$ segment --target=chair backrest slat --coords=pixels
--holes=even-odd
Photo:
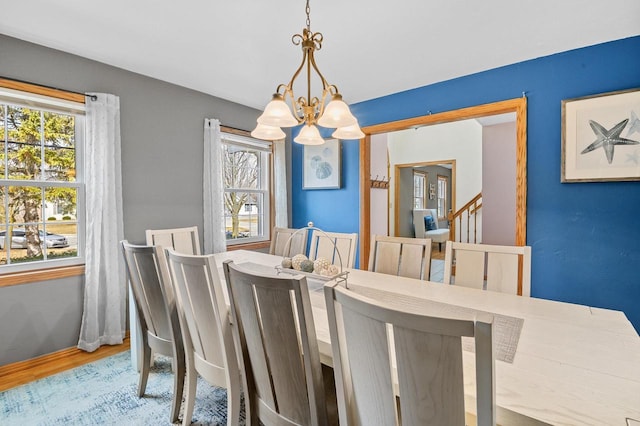
[[[305,254],[307,246],[307,231],[288,228],[284,228],[274,227],[272,233],[269,253],[272,254],[285,257],[292,257],[297,254]]]
[[[229,261],[224,263],[224,268],[233,319],[236,340],[241,346],[238,350],[242,355],[246,394],[254,423],[259,418],[266,424],[327,424],[326,412],[319,354],[306,280],[303,276],[291,277],[266,276],[254,273]]]
[[[162,229],[150,230],[145,230],[147,245],[152,245],[161,246],[165,248],[171,248],[179,253],[197,255],[201,255],[200,245],[197,226],[169,229]]]
[[[342,268],[354,268],[358,233],[346,233],[322,232],[314,229],[311,235],[311,239],[309,255],[309,259],[314,260],[322,257],[327,259],[332,263],[338,265],[342,262]]]
[[[452,284],[512,294],[520,294],[524,296],[530,296],[531,288],[531,246],[508,246],[477,244],[447,241],[445,257],[444,282],[448,284]]]
[[[477,403],[478,425],[495,425],[495,391],[494,358],[491,333],[493,320],[491,315],[468,319],[433,317],[399,310],[341,287],[334,280],[324,286],[331,340],[341,423],[352,425],[387,424],[420,425],[426,424],[465,425],[465,399],[462,337],[474,337],[476,344],[477,372]],[[393,366],[397,366],[397,377],[393,375]],[[399,396],[399,408],[396,404],[395,396]],[[398,385],[396,392],[394,382]]]
[[[431,239],[415,238],[395,237],[376,235],[372,235],[368,269],[371,271],[412,278],[428,280],[430,275],[431,253]]]

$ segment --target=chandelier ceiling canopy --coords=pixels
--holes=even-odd
[[[322,47],[323,36],[320,32],[313,33],[310,28],[310,13],[309,0],[306,1],[306,26],[301,34],[296,34],[292,36],[293,45],[302,45],[303,57],[301,62],[288,84],[279,84],[275,93],[262,114],[257,120],[257,127],[251,132],[252,136],[260,139],[271,140],[281,139],[286,136],[281,127],[291,127],[301,124],[305,124],[294,141],[301,144],[316,145],[325,143],[317,126],[337,129],[332,133],[332,137],[340,139],[358,139],[364,137],[356,119],[351,112],[335,85],[329,84],[318,68],[314,56],[314,52]],[[293,89],[294,82],[304,69],[307,81],[307,95],[296,98]],[[321,82],[322,92],[319,97],[311,95],[312,70],[316,74],[316,78]],[[287,103],[287,99],[291,104],[291,110]]]

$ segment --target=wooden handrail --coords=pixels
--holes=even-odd
[[[474,234],[473,242],[477,242],[477,236],[476,231],[477,227],[477,223],[476,219],[478,210],[480,210],[482,206],[482,193],[479,193],[455,213],[449,212],[448,218],[449,222],[450,234],[449,239],[452,241],[456,241],[456,218],[461,222],[463,213],[467,213],[467,242],[470,242],[469,229],[469,220],[472,215],[474,218]],[[462,241],[462,236],[461,234],[459,241]]]

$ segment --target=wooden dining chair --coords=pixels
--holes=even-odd
[[[475,368],[477,424],[481,426],[495,425],[495,374],[492,341],[493,317],[487,313],[475,319],[458,319],[433,317],[420,313],[402,311],[357,294],[340,286],[333,280],[324,287],[335,375],[340,421],[340,425],[465,425],[465,401],[463,369],[462,336],[472,337],[475,341]]]
[[[226,260],[223,265],[231,307],[234,336],[237,346],[237,351],[241,356],[248,424],[257,425],[259,421],[265,425],[324,425],[328,422],[321,364],[306,278],[302,275],[290,277],[260,275]]]
[[[531,286],[531,246],[509,246],[477,244],[447,241],[445,256],[444,283],[525,296],[530,296]]]
[[[292,257],[297,254],[305,254],[307,246],[307,230],[301,230],[290,228],[286,228],[274,227],[272,232],[269,253],[270,254],[286,257]]]
[[[129,244],[125,239],[121,244],[133,299],[141,328],[141,357],[138,388],[138,397],[144,396],[150,369],[153,353],[156,353],[172,357],[174,369],[174,387],[170,418],[172,423],[177,422],[182,399],[185,376],[185,357],[177,309],[166,261],[159,247],[155,246],[145,246]]]
[[[327,259],[333,264],[340,265],[340,260],[342,263],[342,268],[354,268],[355,262],[358,233],[345,233],[325,232],[313,230],[311,235],[311,239],[309,255],[309,259],[314,260],[322,257]]]
[[[197,225],[190,227],[169,229],[149,229],[145,231],[147,245],[154,245],[161,246],[165,248],[173,248],[177,253],[200,255],[201,253],[200,244]]]
[[[430,275],[431,257],[431,239],[417,238],[394,237],[378,235],[372,235],[370,249],[368,270],[374,272],[425,280],[429,280]]]
[[[240,410],[240,374],[229,319],[229,312],[219,278],[214,255],[192,255],[180,254],[169,248],[167,254],[177,302],[186,356],[186,394],[183,418],[183,425],[191,424],[196,395],[197,376],[199,375],[210,384],[227,389],[227,425],[238,425]]]

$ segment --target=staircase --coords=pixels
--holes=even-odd
[[[475,197],[454,213],[450,211],[448,216],[450,233],[449,240],[454,241],[472,243],[480,243],[482,238],[481,223],[482,193],[478,193]]]

